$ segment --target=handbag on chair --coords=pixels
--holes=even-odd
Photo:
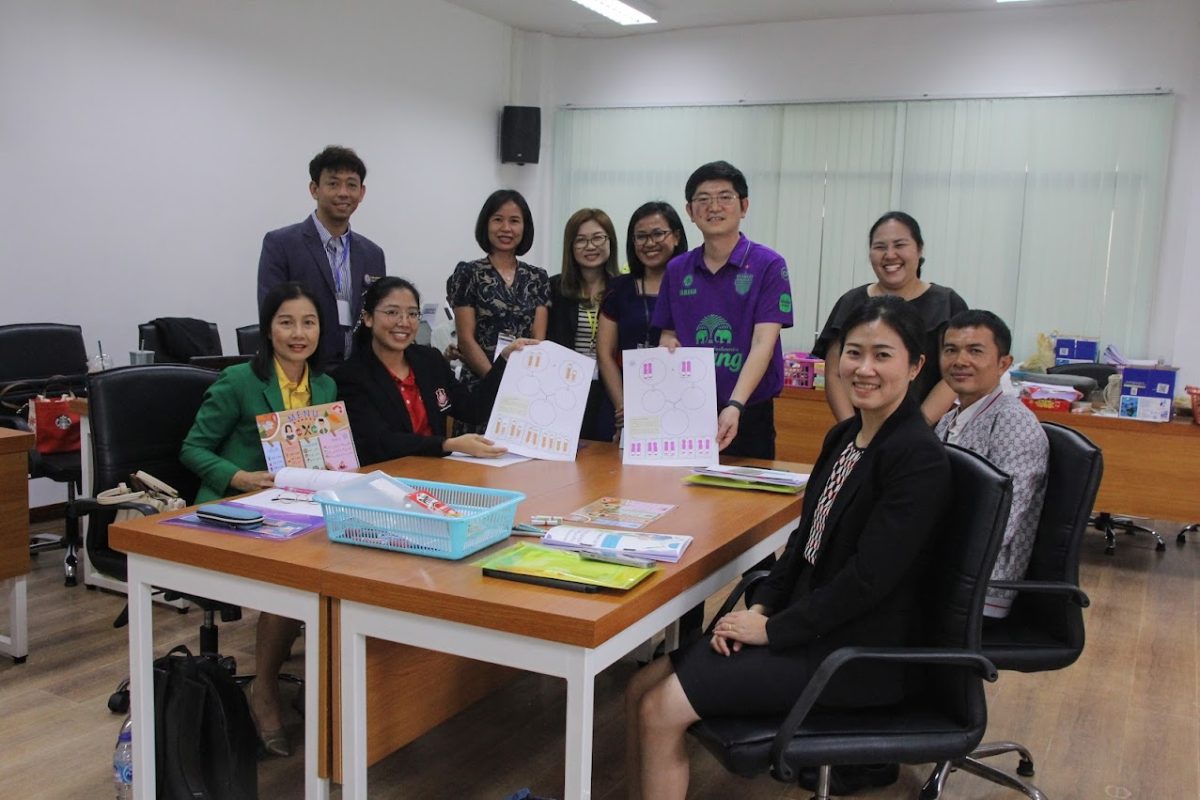
[[[126,503],[140,504],[153,510],[145,512],[130,508],[121,508],[116,511],[115,521],[133,519],[151,513],[183,509],[187,504],[173,487],[141,470],[130,475],[129,485],[123,482],[116,487],[99,493],[95,499],[102,505],[116,505]]]

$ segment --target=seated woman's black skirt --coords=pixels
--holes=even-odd
[[[817,665],[810,664],[809,655],[803,647],[776,652],[765,646],[746,646],[739,652],[724,656],[712,650],[710,643],[711,636],[705,635],[670,655],[675,672],[692,707],[703,718],[745,716],[780,717],[789,711],[809,681]]]

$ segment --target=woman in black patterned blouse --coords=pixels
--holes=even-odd
[[[499,342],[523,338],[545,339],[550,299],[549,279],[545,270],[517,260],[531,248],[534,237],[534,225],[527,202],[519,192],[505,189],[493,192],[483,205],[476,223],[475,239],[487,256],[478,260],[459,262],[446,284],[447,299],[454,309],[459,354],[465,366],[461,380],[468,384],[477,383],[490,371]],[[455,435],[477,431],[477,427],[455,422]]]

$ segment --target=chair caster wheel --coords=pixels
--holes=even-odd
[[[1020,759],[1017,769],[1018,776],[1027,777],[1033,777],[1035,773],[1032,761],[1027,759]]]
[[[1159,541],[1156,545],[1155,550],[1158,552],[1165,552],[1166,548],[1165,542]]]
[[[218,666],[229,673],[229,675],[236,675],[237,667],[235,658],[231,656],[223,656],[217,660]]]
[[[1114,555],[1115,551],[1115,546],[1106,546],[1104,550],[1104,554],[1108,556]]]
[[[74,587],[78,585],[76,576],[72,574],[68,575],[64,578],[64,586],[69,587]]]
[[[107,705],[110,711],[115,714],[123,714],[128,712],[129,708],[130,700],[128,691],[118,691],[109,696]]]
[[[27,660],[27,656],[15,656],[11,659],[15,665],[25,664]]]

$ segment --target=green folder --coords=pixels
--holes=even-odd
[[[788,494],[797,494],[803,490],[805,486],[790,486],[725,478],[715,476],[696,474],[689,474],[684,480],[688,483],[707,486],[765,491]]]
[[[631,588],[656,571],[655,567],[643,568],[585,560],[575,551],[546,547],[526,542],[518,542],[475,563],[487,572],[508,573],[535,579],[544,579],[549,586],[554,581],[578,584],[583,586],[626,590]]]

